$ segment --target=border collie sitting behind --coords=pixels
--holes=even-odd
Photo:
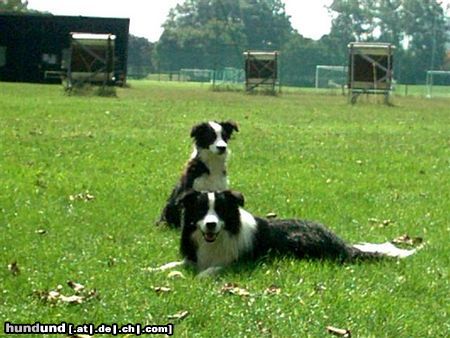
[[[185,261],[166,264],[154,270],[164,270],[184,264],[191,264],[200,272],[200,276],[211,275],[234,262],[247,258],[254,260],[269,254],[275,254],[306,258],[330,259],[341,262],[386,257],[404,258],[415,253],[415,249],[409,250],[400,249],[388,242],[381,244],[373,244],[367,243],[356,245],[349,245],[321,224],[309,221],[294,219],[265,219],[253,216],[242,208],[244,204],[244,198],[242,194],[228,190],[220,192],[204,192],[190,191],[180,200],[184,208],[180,251]]]
[[[173,189],[159,220],[158,223],[165,222],[169,225],[176,227],[180,227],[180,217],[181,207],[179,203],[179,198],[186,192],[192,189],[198,191],[220,191],[228,188],[228,184],[226,168],[226,161],[228,150],[228,142],[234,131],[238,132],[238,127],[236,123],[232,121],[218,122],[210,121],[195,125],[192,129],[190,135],[194,140],[194,150],[182,176],[178,183]]]

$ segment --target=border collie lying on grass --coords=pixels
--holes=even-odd
[[[220,122],[209,121],[196,125],[192,128],[190,136],[194,139],[194,150],[178,183],[174,188],[162,212],[160,219],[157,223],[166,222],[173,227],[180,227],[180,213],[181,207],[178,202],[181,195],[191,189],[198,191],[218,191],[228,189],[228,184],[226,168],[226,159],[228,151],[228,142],[234,131],[238,132],[238,127],[236,123],[232,121]]]
[[[330,259],[342,262],[385,257],[392,257],[403,258],[415,253],[415,249],[411,250],[399,249],[390,243],[349,245],[321,224],[309,221],[294,219],[265,219],[253,216],[242,208],[244,204],[243,194],[228,190],[220,192],[204,192],[190,191],[181,198],[183,208],[181,245],[180,250],[185,261],[169,263],[154,270],[164,270],[186,263],[194,265],[203,276],[212,274],[236,261],[246,258],[253,260],[268,254],[290,255],[299,258],[309,258]]]

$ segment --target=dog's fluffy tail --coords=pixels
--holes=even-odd
[[[355,249],[354,253],[354,258],[371,258],[384,257],[405,258],[416,253],[416,249],[406,250],[408,249],[401,249],[389,242],[379,244],[365,243],[358,244],[351,246]]]

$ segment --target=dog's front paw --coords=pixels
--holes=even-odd
[[[222,267],[211,267],[207,269],[202,271],[198,274],[197,274],[196,278],[204,278],[213,277],[219,274],[219,273],[222,269]]]
[[[184,261],[179,261],[171,262],[155,268],[146,268],[147,271],[152,272],[164,271],[172,269],[181,265],[185,265],[185,261],[183,260]]]

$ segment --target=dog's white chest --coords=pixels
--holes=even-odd
[[[195,240],[198,244],[197,255],[197,266],[199,271],[201,271],[211,267],[226,267],[239,258],[239,248],[237,240],[232,238],[226,233],[222,233],[216,242],[212,243],[206,243],[203,239],[199,231],[197,231],[194,236]]]
[[[193,185],[193,189],[197,191],[209,191],[209,192],[226,190],[228,188],[228,184],[227,177],[222,173],[212,174],[205,174],[195,179]]]

